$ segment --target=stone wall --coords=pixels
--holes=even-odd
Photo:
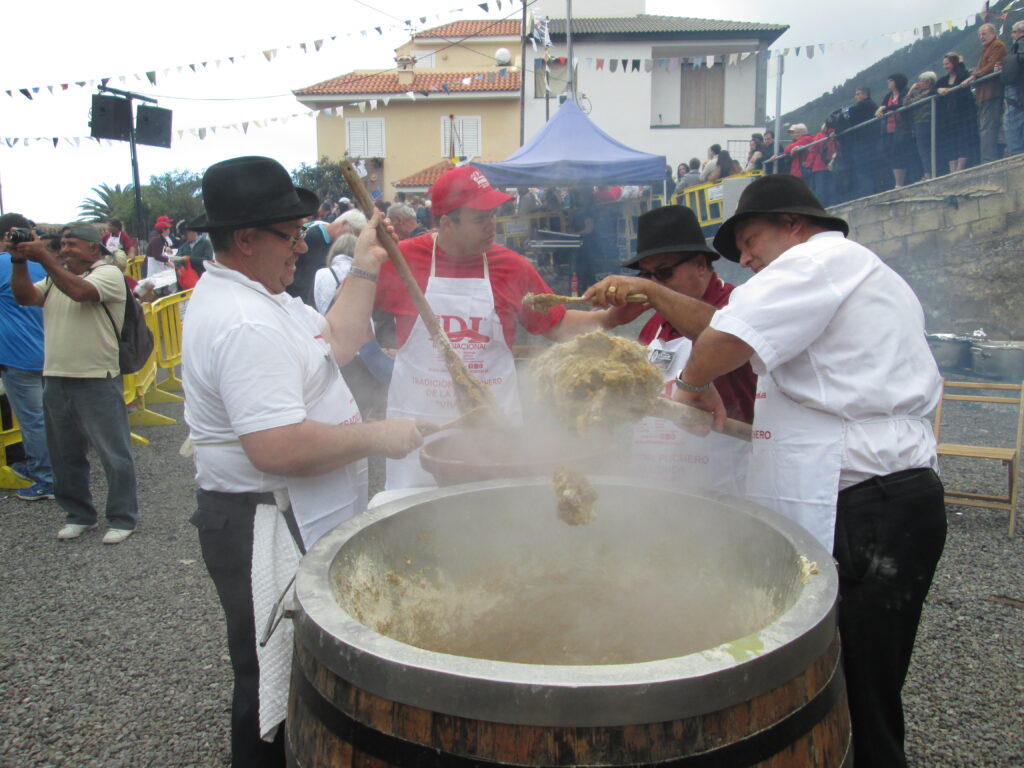
[[[926,312],[928,332],[969,333],[981,327],[993,339],[1024,339],[1024,186],[1019,181],[1024,171],[1024,154],[830,208],[832,212],[848,220],[851,228],[850,237],[875,251],[882,259],[906,279],[918,295]]]

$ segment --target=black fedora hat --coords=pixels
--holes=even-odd
[[[849,234],[849,226],[845,220],[829,215],[814,194],[802,179],[786,174],[774,174],[757,179],[744,189],[739,199],[735,213],[721,225],[714,238],[714,246],[724,257],[738,263],[740,255],[735,243],[735,227],[738,222],[750,217],[765,214],[800,214],[814,219],[816,223],[828,229],[842,232],[844,236]]]
[[[202,179],[202,193],[206,213],[191,222],[191,228],[198,232],[230,228],[234,229],[301,218],[315,213],[319,204],[317,194],[294,186],[288,173],[282,165],[271,158],[255,156],[232,158],[215,164],[208,168]]]
[[[626,268],[637,269],[640,261],[648,256],[665,253],[706,253],[709,262],[717,259],[719,254],[708,245],[694,211],[684,206],[672,205],[654,209],[645,213],[638,217],[637,232],[637,254],[622,265]]]

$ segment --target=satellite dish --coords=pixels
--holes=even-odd
[[[507,66],[511,64],[512,58],[510,51],[506,48],[502,47],[502,48],[497,49],[494,55],[497,66]]]

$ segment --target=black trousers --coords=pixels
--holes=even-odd
[[[839,492],[834,548],[839,574],[839,597],[838,616],[853,734],[855,768],[901,768],[907,766],[904,750],[904,722],[901,691],[908,670],[922,608],[945,543],[946,525],[943,484],[932,469],[915,469],[865,481]]]
[[[258,662],[256,651],[257,633],[253,611],[251,581],[253,530],[256,507],[262,503],[274,504],[273,494],[248,493],[233,494],[198,489],[197,494],[197,511],[189,520],[197,527],[204,561],[216,588],[226,619],[229,654],[234,675],[231,723],[231,764],[233,768],[283,768],[286,764],[284,750],[284,727],[279,728],[274,743],[262,741],[259,731]]]

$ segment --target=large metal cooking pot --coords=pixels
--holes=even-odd
[[[940,371],[963,371],[971,368],[971,338],[950,333],[940,333],[938,334],[927,334],[927,341]]]
[[[588,441],[566,435],[555,437],[551,429],[505,428],[501,429],[466,429],[445,434],[426,442],[420,452],[420,465],[432,474],[440,486],[485,480],[544,475],[550,476],[556,466],[565,462],[571,456],[573,465],[581,470],[595,471],[604,469],[609,459],[621,450],[617,442],[592,439]]]
[[[288,724],[293,765],[328,765],[332,749],[357,750],[393,765],[457,765],[460,758],[521,764],[628,764],[782,738],[826,739],[810,750],[822,758],[810,765],[839,766],[846,757],[849,729],[835,627],[838,579],[830,556],[806,531],[776,514],[735,499],[698,495],[616,479],[597,481],[596,521],[571,527],[557,519],[550,480],[534,478],[483,482],[437,489],[389,503],[349,521],[323,537],[303,560],[296,579],[295,658]],[[639,752],[609,754],[631,738],[629,728],[656,729]],[[724,765],[760,765],[759,760],[723,752]],[[525,741],[548,744],[527,755],[515,752]]]
[[[971,349],[973,371],[976,375],[1004,382],[1019,383],[1024,379],[1024,343],[1020,342],[998,341],[977,341],[972,344]]]

